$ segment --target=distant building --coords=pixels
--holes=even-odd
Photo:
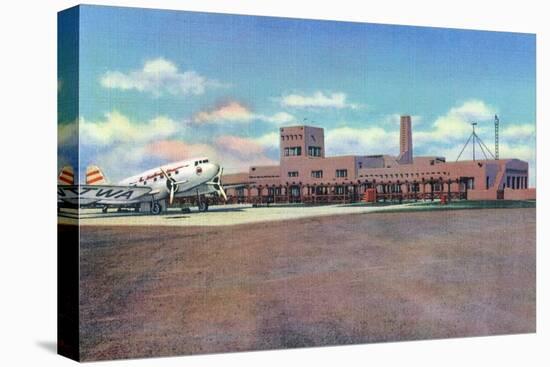
[[[271,166],[251,166],[248,172],[224,175],[223,184],[235,187],[227,190],[231,201],[246,202],[317,202],[358,201],[367,189],[375,189],[379,199],[434,199],[445,195],[449,198],[474,199],[495,199],[499,198],[516,199],[534,198],[534,189],[528,189],[528,163],[517,159],[484,160],[449,162],[443,157],[431,156],[414,157],[413,152],[412,125],[411,116],[401,116],[400,127],[400,151],[397,157],[385,154],[373,155],[350,155],[325,157],[324,129],[305,125],[280,128],[280,164]]]

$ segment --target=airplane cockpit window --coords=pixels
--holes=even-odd
[[[157,177],[155,177],[154,180],[155,183],[157,181]]]
[[[208,163],[208,159],[207,159],[202,162],[204,163]]]
[[[143,185],[146,185],[147,183],[147,181],[143,181]]]
[[[177,169],[175,172],[176,175],[180,173],[179,172]]]
[[[195,161],[194,164],[196,166],[200,163],[197,161]]]

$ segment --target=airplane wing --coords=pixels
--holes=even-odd
[[[139,202],[139,199],[145,200],[145,195],[151,193],[151,187],[145,187],[122,186],[112,185],[88,185],[58,185],[58,200],[72,204],[77,204],[83,206],[95,204],[116,205],[120,205]]]

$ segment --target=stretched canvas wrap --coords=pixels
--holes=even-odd
[[[535,332],[536,317],[535,298],[535,35],[529,34],[96,6],[85,5],[58,13],[58,353],[80,361],[100,360]]]

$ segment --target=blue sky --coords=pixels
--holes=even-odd
[[[246,16],[126,8],[83,6],[80,10],[79,112],[81,136],[81,167],[93,163],[104,166],[107,176],[117,179],[172,159],[195,155],[212,155],[231,171],[239,171],[251,164],[271,164],[277,160],[277,130],[279,126],[306,122],[326,128],[327,153],[352,154],[397,153],[398,114],[413,115],[415,155],[443,155],[453,161],[470,131],[468,121],[477,120],[481,137],[492,147],[492,116],[498,112],[502,126],[501,156],[528,160],[531,164],[531,184],[534,184],[535,134],[535,35],[524,34]],[[60,97],[71,80],[69,74],[60,70]],[[60,111],[60,124],[67,124],[77,119],[68,111]]]

